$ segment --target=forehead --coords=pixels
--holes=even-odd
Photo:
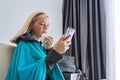
[[[48,22],[48,18],[49,19],[47,15],[45,14],[41,14],[43,15],[39,15],[36,20],[36,22]]]
[[[48,19],[48,16],[46,14],[42,14],[38,16],[35,18],[42,19]]]

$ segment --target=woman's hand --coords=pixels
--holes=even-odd
[[[53,37],[49,36],[45,38],[44,41],[47,47],[47,49],[48,49],[52,48],[53,44]]]
[[[60,54],[62,54],[66,52],[68,50],[71,43],[72,42],[68,41],[71,37],[72,36],[69,36],[65,38],[64,37],[63,35],[59,40],[53,47],[54,50]]]

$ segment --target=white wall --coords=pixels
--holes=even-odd
[[[114,17],[115,13],[114,14],[115,10],[114,0],[105,0],[106,5],[105,3],[106,7],[106,52],[107,56],[106,54],[107,60],[107,79],[110,80],[116,80],[115,75],[116,75],[115,72],[115,15]]]
[[[23,25],[25,21],[32,12],[37,11],[41,11],[45,12],[49,15],[50,19],[50,22],[49,35],[52,35],[55,39],[55,43],[61,35],[62,33],[62,0],[0,0],[0,11],[1,9],[0,14],[0,42],[5,43],[10,43],[9,40],[10,39],[12,38]]]
[[[115,57],[116,61],[116,80],[120,80],[120,0],[115,0],[115,42],[116,46],[115,44],[116,49],[115,47],[116,55],[116,59]]]

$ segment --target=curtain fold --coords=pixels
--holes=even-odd
[[[71,45],[69,50],[66,52],[66,56],[67,55],[75,56],[76,62],[77,67],[83,72],[86,80],[97,80],[106,79],[106,17],[105,13],[104,0],[64,0],[63,3],[63,32],[64,34],[67,28],[68,27],[72,27],[76,29],[75,35],[73,37],[72,41],[72,45]]]

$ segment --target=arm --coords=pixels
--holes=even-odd
[[[48,56],[47,54],[45,61],[46,59],[47,70],[47,74],[49,74],[54,66],[54,64],[55,64],[60,60],[62,59],[62,55],[58,53],[53,49],[50,49],[48,52]]]

